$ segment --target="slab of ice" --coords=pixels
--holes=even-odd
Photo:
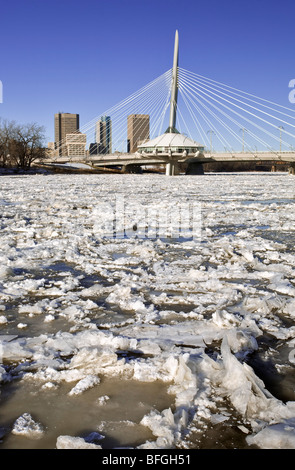
[[[255,445],[263,449],[295,449],[295,424],[294,420],[280,423],[274,424],[267,426],[257,433],[253,435],[247,436],[246,440],[249,445]]]
[[[86,377],[82,379],[72,388],[68,394],[70,395],[68,396],[78,395],[82,394],[84,391],[89,389],[100,383],[100,381],[99,377],[92,375],[87,375]]]
[[[100,445],[87,442],[83,439],[83,438],[64,435],[58,437],[56,443],[56,449],[103,449]]]
[[[13,434],[26,437],[32,439],[39,439],[43,437],[44,431],[44,430],[41,424],[35,421],[29,413],[24,413],[23,415],[18,418],[15,422],[13,426],[12,433]]]

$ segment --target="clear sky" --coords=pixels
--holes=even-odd
[[[10,0],[0,4],[0,79],[3,85],[3,101],[0,105],[0,117],[21,123],[36,122],[45,127],[47,141],[54,141],[54,113],[61,112],[80,113],[80,125],[85,124],[160,75],[172,67],[175,29],[179,31],[180,50],[179,65],[186,69],[289,107],[295,106],[288,102],[289,81],[295,78],[294,46],[295,42],[295,0],[205,0],[50,0]]]

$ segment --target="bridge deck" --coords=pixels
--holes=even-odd
[[[73,162],[87,163],[94,166],[121,165],[151,165],[166,164],[170,162],[176,162],[183,163],[193,160],[200,163],[221,162],[273,161],[290,162],[295,162],[295,151],[291,152],[279,152],[275,153],[267,152],[258,152],[254,153],[238,152],[233,154],[229,153],[206,153],[202,154],[197,157],[193,154],[189,154],[185,156],[181,153],[173,153],[171,157],[167,154],[149,155],[142,155],[137,153],[131,154],[117,154],[99,155],[80,157],[82,156],[62,156],[50,158],[43,160],[43,162],[54,163],[64,163]]]

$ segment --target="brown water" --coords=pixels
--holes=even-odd
[[[63,384],[53,390],[40,390],[39,384],[27,380],[9,384],[3,387],[0,399],[1,408],[0,449],[55,449],[57,437],[63,435],[86,437],[93,432],[97,432],[106,437],[98,443],[105,449],[124,446],[137,446],[154,437],[148,428],[139,424],[144,415],[153,409],[162,410],[172,405],[174,396],[167,394],[167,386],[157,382],[147,383],[110,378],[104,378],[100,384],[78,396],[67,396],[73,384]],[[35,421],[41,424],[44,430],[41,438],[36,440],[31,438],[14,434],[10,432],[16,419],[24,413],[29,413]]]

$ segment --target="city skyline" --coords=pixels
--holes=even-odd
[[[55,140],[47,143],[47,148],[52,154],[61,156],[78,155],[85,155],[89,152],[90,155],[103,154],[111,154],[113,150],[112,147],[112,121],[110,116],[103,116],[95,123],[94,130],[94,142],[87,142],[87,134],[81,133],[79,127],[79,123],[80,117],[78,113],[56,113],[54,116]],[[150,114],[128,114],[126,122],[125,139],[121,140],[124,144],[121,152],[133,153],[137,151],[138,145],[146,141],[150,138]]]
[[[1,7],[2,22],[0,36],[2,47],[0,66],[0,79],[3,85],[3,101],[0,105],[0,118],[22,123],[37,122],[45,127],[47,142],[54,141],[54,129],[51,116],[56,113],[56,109],[72,110],[80,114],[81,124],[88,122],[160,75],[171,67],[174,33],[178,28],[181,39],[180,66],[289,107],[295,106],[289,100],[289,83],[295,76],[292,60],[294,2],[282,1],[278,9],[277,3],[263,0],[258,4],[251,0],[246,5],[231,1],[221,2],[213,1],[202,4],[185,1],[180,6],[173,0],[168,4],[161,0],[156,2],[112,1],[99,5],[98,1],[87,0],[81,8],[80,2],[66,0],[61,4],[54,0],[50,3],[31,0],[24,2],[19,0]],[[67,40],[69,27],[77,29],[77,41],[74,48]],[[101,16],[99,31],[94,28],[95,14],[99,9]],[[97,41],[97,34],[101,37],[108,37],[108,41]],[[54,14],[58,7],[59,15]]]

